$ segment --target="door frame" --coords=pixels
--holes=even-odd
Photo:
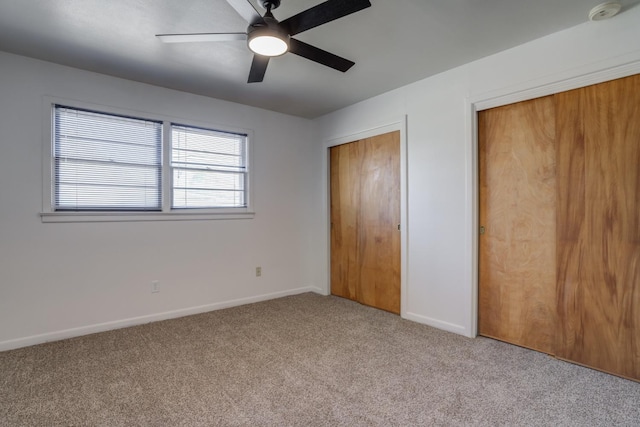
[[[407,262],[408,227],[407,202],[407,140],[406,136],[407,120],[406,115],[399,118],[391,120],[385,124],[352,133],[332,137],[324,141],[322,152],[322,175],[323,189],[322,200],[324,208],[324,241],[326,260],[324,285],[321,292],[325,295],[330,295],[331,289],[331,272],[330,224],[331,220],[330,207],[330,160],[329,152],[330,148],[336,146],[375,136],[396,131],[400,131],[400,209],[401,237],[400,246],[401,258],[400,265],[401,269],[400,296],[400,316],[405,319],[407,310]]]
[[[469,317],[468,322],[470,326],[469,337],[476,337],[478,333],[478,299],[479,277],[479,180],[478,133],[477,112],[484,110],[529,100],[633,75],[640,73],[640,60],[634,60],[620,65],[604,65],[600,62],[585,65],[579,69],[544,77],[544,78],[474,96],[465,97],[465,125],[466,129],[465,160],[466,179],[465,186],[465,210],[466,214],[465,231],[467,238],[465,249],[466,281],[469,285],[471,290],[468,308]],[[614,59],[620,62],[620,57]]]

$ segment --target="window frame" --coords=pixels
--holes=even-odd
[[[252,219],[255,214],[253,207],[253,161],[252,154],[253,130],[213,123],[134,110],[48,96],[45,95],[43,104],[42,207],[40,214],[42,222],[106,222],[129,221],[166,221],[234,219]],[[161,211],[56,211],[54,205],[55,178],[54,157],[54,141],[55,109],[56,105],[108,114],[162,122],[161,153],[162,158],[161,187]],[[171,125],[180,125],[246,135],[246,187],[245,191],[246,207],[196,208],[172,208],[173,189],[171,159]]]

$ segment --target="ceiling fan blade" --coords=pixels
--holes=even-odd
[[[254,7],[248,0],[226,0],[229,5],[233,7],[240,16],[245,19],[248,23],[252,25],[260,22],[264,22],[262,17]]]
[[[300,41],[292,38],[291,37],[289,51],[290,52],[310,60],[340,71],[345,72],[352,67],[355,63],[351,61]]]
[[[329,0],[280,22],[281,26],[288,30],[290,35],[294,35],[345,16],[362,10],[371,6],[370,0]]]
[[[264,77],[270,57],[255,54],[252,62],[248,80],[248,83],[261,82],[263,81]]]
[[[177,43],[200,42],[215,42],[224,41],[247,40],[247,33],[192,33],[190,34],[159,34],[155,36],[165,43]]]

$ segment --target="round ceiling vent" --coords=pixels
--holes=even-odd
[[[592,8],[589,14],[589,19],[592,21],[598,21],[607,19],[612,17],[616,15],[621,9],[621,3],[618,1],[609,1],[611,2],[606,2]]]

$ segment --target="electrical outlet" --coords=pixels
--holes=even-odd
[[[260,277],[262,274],[262,269],[259,265],[257,268],[256,266],[256,277]]]
[[[159,293],[160,291],[159,285],[159,281],[157,280],[153,280],[151,283],[151,293]]]

